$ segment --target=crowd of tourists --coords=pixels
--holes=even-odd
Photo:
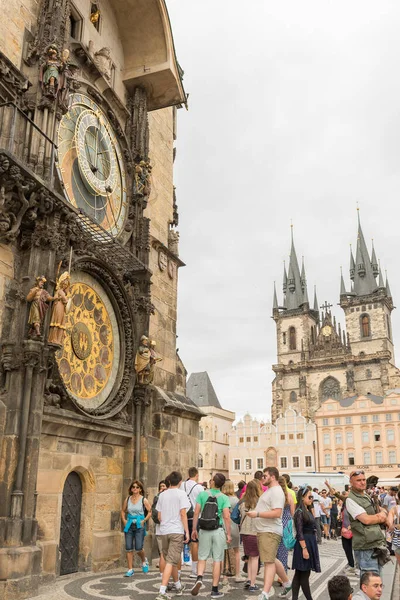
[[[140,481],[133,481],[122,507],[121,516],[124,528],[128,567],[125,577],[134,576],[134,551],[140,558],[143,573],[149,572],[149,563],[143,551],[148,519],[153,519],[159,555],[160,587],[156,600],[169,600],[171,591],[174,595],[190,594],[196,597],[205,586],[203,579],[208,559],[212,562],[211,598],[223,598],[229,576],[235,584],[242,584],[247,594],[257,595],[259,600],[268,600],[274,593],[273,584],[277,577],[281,588],[279,596],[297,600],[301,591],[307,600],[312,600],[310,581],[311,572],[321,573],[319,546],[323,543],[331,544],[340,537],[347,563],[343,575],[335,576],[326,583],[331,600],[378,600],[382,594],[381,570],[394,553],[400,565],[400,493],[397,488],[367,488],[365,472],[357,469],[350,474],[350,490],[338,492],[327,482],[321,491],[306,484],[293,488],[288,474],[281,476],[274,466],[255,473],[253,479],[247,483],[241,482],[236,491],[232,482],[221,473],[215,473],[209,483],[199,483],[197,468],[191,467],[184,481],[181,472],[174,471],[159,483],[158,493],[150,505]],[[189,559],[189,552],[191,559],[190,584],[182,582],[182,560]],[[358,591],[352,589],[348,575],[359,577]],[[289,576],[289,554],[292,550],[293,577]],[[256,578],[263,567],[263,585],[257,585]],[[242,543],[244,557],[240,552]]]

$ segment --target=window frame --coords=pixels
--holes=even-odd
[[[299,469],[300,467],[300,456],[298,455],[292,455],[292,468],[295,469]],[[298,464],[296,467],[294,464],[294,460],[297,459]]]
[[[241,467],[241,459],[239,458],[235,459],[233,459],[233,470],[236,471],[240,471]],[[239,466],[237,467],[236,468],[236,464],[238,461]]]

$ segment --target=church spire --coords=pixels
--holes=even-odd
[[[358,211],[358,234],[356,256],[356,263],[354,277],[354,291],[357,296],[362,296],[372,294],[377,288],[373,269],[365,241],[360,221],[359,208]]]
[[[319,307],[317,298],[316,285],[314,285],[314,303],[313,310],[317,312],[319,312]]]
[[[286,294],[287,290],[287,282],[288,278],[286,268],[286,264],[284,260],[284,265],[283,282],[283,293]]]
[[[372,241],[372,248],[371,261],[371,265],[374,277],[376,278],[377,277],[379,273],[379,269],[378,262],[376,256],[373,239]]]
[[[273,304],[273,311],[278,310],[278,302],[277,298],[276,285],[274,281],[274,287]]]
[[[380,289],[384,289],[385,287],[383,275],[381,266],[379,260],[379,271],[378,288]]]
[[[350,243],[350,278],[353,282],[354,281],[355,271],[355,263],[352,250],[352,246]]]
[[[293,232],[293,225],[291,225],[291,249],[290,254],[288,275],[287,284],[287,292],[286,296],[287,308],[288,310],[300,308],[304,301],[303,297],[302,278],[300,272],[297,256],[294,243]]]
[[[387,271],[386,274],[386,293],[389,298],[393,297],[391,292],[387,275]]]
[[[346,290],[343,276],[342,267],[341,268],[341,280],[340,291],[340,295],[343,296],[347,295],[347,294]]]

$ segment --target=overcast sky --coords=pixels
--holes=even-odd
[[[269,413],[271,401],[272,364],[276,362],[275,322],[271,319],[274,280],[281,300],[283,262],[290,250],[290,222],[292,218],[299,262],[304,254],[310,298],[316,283],[320,306],[325,300],[337,306],[339,299],[341,264],[349,287],[349,243],[355,247],[357,235],[357,200],[366,242],[374,238],[376,252],[388,274],[394,301],[399,300],[400,286],[398,274],[400,175],[400,1],[370,0],[284,0],[167,0],[179,62],[185,71],[184,84],[189,96],[189,112],[179,110],[175,179],[180,216],[180,256],[188,266],[180,270],[178,331],[180,354],[189,372],[208,371],[222,406],[238,412]],[[400,315],[393,311],[394,340],[400,343]],[[334,311],[344,324],[340,306]]]

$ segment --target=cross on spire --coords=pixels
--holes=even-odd
[[[320,306],[321,310],[325,310],[325,312],[328,312],[330,308],[334,307],[332,306],[334,305],[330,304],[326,301],[325,302],[321,307]]]

